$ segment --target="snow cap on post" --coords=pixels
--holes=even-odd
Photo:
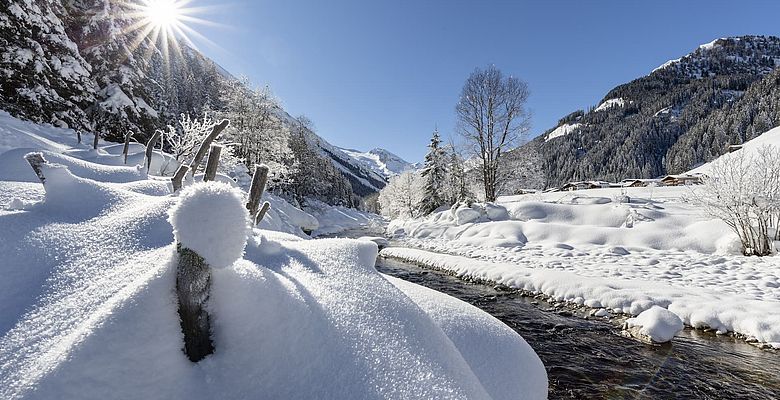
[[[211,268],[226,268],[242,257],[250,229],[250,218],[244,204],[243,192],[226,184],[218,182],[199,182],[182,190],[178,204],[171,209],[169,218],[177,242],[201,256]]]

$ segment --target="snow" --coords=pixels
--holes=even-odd
[[[436,322],[459,350],[483,385],[493,399],[515,399],[521,392],[524,399],[546,399],[548,390],[546,372],[543,364],[530,346],[503,323],[473,306],[436,291],[395,278],[387,276],[385,277],[408,296]],[[523,370],[516,368],[517,364],[525,366]]]
[[[423,219],[390,221],[387,230],[403,245],[421,250],[384,249],[381,254],[392,254],[438,266],[464,276],[482,279],[547,294],[562,299],[584,298],[589,307],[616,308],[627,314],[636,315],[654,305],[667,308],[692,327],[710,327],[723,332],[737,332],[780,347],[780,260],[778,256],[760,257],[745,257],[740,254],[738,238],[723,221],[711,219],[688,200],[692,194],[692,187],[646,187],[608,188],[500,197],[497,203],[507,209],[510,220],[491,221],[485,217],[462,225],[453,217],[451,210],[435,213]]]
[[[316,218],[317,226],[312,235],[314,237],[326,235],[332,235],[351,230],[366,229],[372,231],[381,231],[386,222],[383,217],[375,214],[341,206],[330,206],[324,203],[314,200],[309,200],[305,208],[310,214]]]
[[[246,243],[250,225],[249,215],[244,203],[244,193],[226,184],[217,182],[199,182],[184,189],[176,206],[171,209],[169,218],[176,241],[184,247],[197,252],[212,268],[224,268],[231,265],[242,256]]]
[[[662,70],[679,62],[683,59],[681,58],[676,58],[678,59],[673,59],[665,62],[658,67],[652,70],[651,73],[653,73],[657,71]]]
[[[594,112],[604,111],[612,107],[623,107],[626,103],[624,99],[620,98],[616,98],[614,99],[610,99],[606,100],[600,104],[597,108],[594,109]]]
[[[687,172],[686,174],[707,174],[714,163],[730,159],[746,152],[748,156],[755,155],[759,149],[765,146],[774,146],[780,150],[780,127],[776,127],[743,144],[740,149],[730,153],[727,153],[712,161],[699,166]]]
[[[684,328],[683,321],[675,314],[664,308],[655,305],[650,308],[640,313],[637,317],[626,320],[625,325],[628,328],[638,328],[639,334],[649,337],[653,342],[660,343],[664,343],[669,341]]]
[[[383,276],[373,268],[378,249],[374,241],[338,239],[304,240],[300,235],[254,228],[247,238],[244,196],[232,183],[189,184],[179,195],[171,195],[167,178],[132,174],[133,167],[100,164],[111,161],[111,151],[94,152],[44,153],[54,164],[45,166],[46,186],[6,171],[0,183],[0,275],[0,399],[93,399],[116,398],[174,399],[314,398],[373,399],[404,398],[514,398],[520,393],[532,399],[546,396],[546,373],[540,361],[520,336],[493,318],[458,300]],[[175,237],[200,252],[214,267],[208,307],[216,352],[200,362],[191,364],[182,351],[182,336],[175,297],[176,265]],[[271,196],[279,218],[293,210],[279,205],[282,200]],[[0,161],[21,156],[18,148],[0,155]]]
[[[414,165],[404,160],[398,156],[384,149],[378,148],[373,149],[367,152],[363,152],[351,149],[339,148],[342,151],[355,160],[367,166],[372,170],[387,179],[400,174],[408,170],[414,169]]]
[[[567,135],[578,130],[583,126],[579,123],[570,124],[566,123],[557,127],[546,136],[545,141],[546,142],[552,139],[563,136]]]

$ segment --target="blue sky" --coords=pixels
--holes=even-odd
[[[246,74],[255,84],[269,84],[291,115],[305,114],[314,121],[318,133],[335,145],[365,150],[381,146],[412,162],[421,160],[435,124],[445,136],[454,135],[455,119],[454,108],[464,80],[474,68],[491,64],[526,81],[532,91],[528,104],[533,114],[531,136],[537,135],[554,126],[558,119],[572,111],[597,104],[610,88],[648,73],[665,61],[685,55],[699,45],[720,37],[749,34],[780,35],[780,1],[603,1],[331,0],[236,1],[192,0],[191,6],[215,6],[211,11],[197,15],[219,26],[193,26],[219,47],[196,42],[200,50],[235,75]]]

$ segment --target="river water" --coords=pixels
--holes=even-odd
[[[554,399],[642,398],[650,399],[780,399],[780,353],[758,349],[737,339],[686,329],[670,345],[648,345],[620,335],[620,329],[605,321],[572,316],[565,310],[557,309],[543,301],[523,296],[516,292],[495,289],[491,286],[466,282],[443,272],[427,269],[410,263],[379,257],[376,267],[378,271],[448,294],[478,307],[499,319],[523,336],[536,352],[546,366],[550,384],[549,398]]]

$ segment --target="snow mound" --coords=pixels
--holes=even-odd
[[[480,210],[471,207],[467,205],[462,205],[455,210],[455,220],[456,225],[462,225],[475,222],[482,216]]]
[[[246,244],[250,223],[248,212],[244,204],[244,196],[243,192],[226,184],[217,182],[200,182],[184,189],[179,196],[179,202],[171,209],[169,221],[173,227],[174,237],[182,246],[198,253],[212,268],[224,268],[231,265],[242,256]]]
[[[546,369],[531,347],[507,325],[490,315],[469,304],[431,289],[410,283],[397,278],[386,276],[389,281],[408,296],[436,322],[459,350],[485,388],[493,399],[516,399],[521,392],[523,399],[546,399],[548,390]],[[517,368],[518,364],[524,367]]]
[[[683,330],[684,326],[683,321],[674,313],[662,307],[654,306],[642,312],[636,317],[628,319],[625,323],[625,328],[638,328],[638,333],[649,338],[652,342],[663,343],[670,341],[678,333]]]

